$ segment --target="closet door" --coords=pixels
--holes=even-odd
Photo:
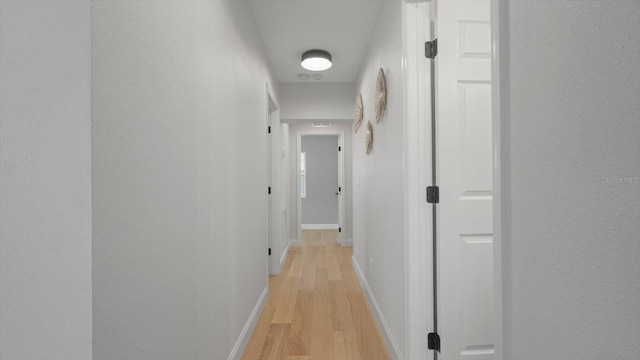
[[[491,97],[491,67],[490,0],[457,1],[442,0],[437,3],[437,25],[438,46],[437,65],[438,73],[437,102],[438,184],[440,188],[438,252],[439,282],[439,333],[441,340],[439,359],[489,360],[494,358],[493,320],[493,236],[492,221],[493,179]]]

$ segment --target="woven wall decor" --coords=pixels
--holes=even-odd
[[[369,155],[372,149],[373,139],[373,128],[370,120],[367,123],[367,128],[365,136],[365,142],[366,154]]]
[[[354,133],[357,133],[360,127],[363,120],[364,113],[363,112],[363,104],[362,95],[360,92],[356,101],[356,106],[354,119],[353,126]]]
[[[375,107],[375,115],[376,123],[380,123],[384,116],[386,107],[387,99],[387,89],[385,76],[384,72],[382,68],[380,68],[378,74],[376,84]]]

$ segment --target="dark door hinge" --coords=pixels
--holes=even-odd
[[[437,39],[435,39],[431,41],[427,41],[425,44],[425,57],[428,58],[432,59],[436,57],[437,53]]]
[[[338,149],[338,151],[341,151],[341,146],[339,146]]]
[[[342,229],[340,226],[338,230],[339,230],[339,233],[343,232],[342,231]]]
[[[339,192],[341,192],[341,187],[339,187]]]
[[[268,126],[268,133],[271,134],[271,126]]]
[[[271,194],[271,187],[268,187],[268,194]]]
[[[439,187],[437,186],[428,186],[426,190],[426,199],[428,203],[439,203]]]
[[[430,350],[434,350],[440,352],[440,338],[438,334],[433,332],[428,334],[428,349]]]
[[[268,254],[270,257],[271,253],[271,248],[268,248]]]

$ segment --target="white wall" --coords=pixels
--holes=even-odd
[[[363,272],[382,313],[397,344],[404,346],[405,322],[404,223],[403,130],[403,119],[402,16],[401,1],[384,1],[377,24],[372,34],[370,46],[357,81],[356,91],[362,93],[365,113],[363,124],[353,140],[354,238],[354,258]],[[386,116],[380,124],[375,124],[374,110],[375,87],[378,71],[382,67],[385,71],[388,94]],[[367,120],[373,122],[373,149],[370,155],[366,155],[364,142]],[[373,264],[373,272],[369,268],[370,258]]]
[[[509,37],[507,58],[510,62],[502,75],[508,82],[508,118],[511,153],[509,162],[511,233],[508,239],[510,260],[503,272],[510,278],[506,305],[511,312],[509,335],[512,343],[512,359],[614,359],[635,360],[640,358],[640,193],[640,68],[640,2],[633,0],[619,1],[508,1],[509,22],[505,34]],[[607,183],[606,179],[623,179],[618,183]]]
[[[122,1],[95,1],[93,5],[93,88],[94,280],[94,359],[227,359],[267,284],[267,173],[265,157],[267,105],[265,83],[273,83],[260,37],[245,2],[232,1],[164,1],[160,2]]]
[[[281,83],[279,88],[281,111],[281,119],[306,120],[341,120],[353,118],[355,103],[353,83]]]
[[[91,110],[90,5],[89,1],[0,1],[0,283],[0,358],[4,360],[56,360],[91,359],[92,347],[91,214]]]

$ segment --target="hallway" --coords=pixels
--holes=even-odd
[[[270,277],[268,301],[246,349],[242,360],[269,359],[303,360],[348,359],[376,360],[391,359],[351,265],[352,248],[337,245],[337,233],[334,229],[322,231],[303,231],[303,247],[291,248],[285,265],[280,275]]]
[[[640,1],[400,0],[55,0],[0,0],[0,360],[336,360],[425,360],[437,357],[447,360],[640,359],[640,36]],[[302,175],[306,199],[313,159],[306,152],[303,175],[300,138],[311,133],[343,137],[337,148],[345,181],[323,196],[341,201],[339,221],[306,222],[302,217]],[[339,244],[321,234],[305,241],[299,232],[308,227],[341,229]],[[311,53],[322,53],[332,67],[319,72],[302,65]]]

